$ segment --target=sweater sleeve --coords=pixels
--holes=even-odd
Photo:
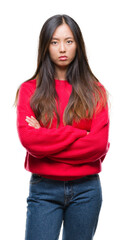
[[[108,142],[109,128],[109,119],[108,108],[108,104],[106,104],[106,107],[102,108],[102,110],[98,112],[99,111],[96,111],[96,115],[94,114],[92,121],[91,129],[89,134],[85,136],[78,139],[64,150],[56,154],[49,156],[50,159],[59,161],[63,161],[69,164],[80,164],[84,163],[98,161],[96,160],[101,159],[101,161],[103,161],[109,148],[110,143]]]
[[[42,158],[50,154],[53,154],[61,151],[80,137],[84,136],[88,133],[84,130],[81,130],[73,127],[69,125],[56,129],[56,128],[49,129],[42,127],[38,129],[32,128],[34,127],[29,126],[25,119],[26,119],[26,116],[30,116],[29,117],[33,116],[35,117],[34,113],[31,108],[30,105],[30,98],[32,94],[32,91],[31,84],[27,83],[23,83],[20,88],[18,98],[16,113],[17,113],[17,129],[18,135],[22,145],[31,155],[38,158]]]

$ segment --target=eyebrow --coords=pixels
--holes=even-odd
[[[65,40],[70,39],[75,39],[72,37],[66,37]],[[59,38],[55,37],[53,37],[52,40],[55,39],[55,40],[59,40]]]

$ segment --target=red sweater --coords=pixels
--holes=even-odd
[[[39,174],[46,178],[64,181],[77,179],[87,175],[95,174],[101,172],[101,164],[104,159],[109,148],[110,143],[108,141],[109,126],[109,122],[108,105],[95,115],[94,114],[92,120],[82,119],[78,123],[74,121],[72,126],[68,125],[64,126],[62,119],[64,110],[68,102],[72,89],[72,85],[65,81],[55,79],[55,87],[60,99],[60,124],[58,130],[56,127],[57,120],[54,118],[50,129],[44,127],[40,121],[41,126],[38,130],[28,125],[26,121],[26,116],[35,116],[30,106],[30,98],[34,92],[36,88],[36,78],[27,82],[21,84],[18,98],[17,109],[17,129],[20,140],[23,146],[26,150],[25,165],[25,169],[33,173]],[[91,132],[87,136],[87,131]]]

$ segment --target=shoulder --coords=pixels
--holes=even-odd
[[[33,94],[36,89],[36,79],[31,79],[33,80],[28,80],[24,82],[20,85],[19,90],[20,94]]]
[[[97,81],[95,82],[97,86],[102,88],[105,89],[104,85],[99,81]]]
[[[24,82],[19,86],[22,88],[29,88],[34,90],[36,87],[36,79],[31,79],[33,80],[28,80]]]
[[[33,80],[28,80],[22,83],[19,88],[18,91],[18,98],[31,97],[34,93],[36,89],[36,79],[31,79]]]
[[[36,81],[34,78],[33,80],[29,80],[22,83],[19,88],[18,90],[17,101],[17,102],[19,106],[20,102],[24,102],[23,103],[27,101],[27,99],[31,99],[30,98],[33,94],[35,92],[36,86]]]

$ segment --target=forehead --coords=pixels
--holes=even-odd
[[[56,38],[55,37],[57,38],[62,37],[64,38],[69,37],[74,37],[72,32],[70,28],[67,24],[63,24],[59,26],[59,28],[58,26],[54,32],[52,37]]]

